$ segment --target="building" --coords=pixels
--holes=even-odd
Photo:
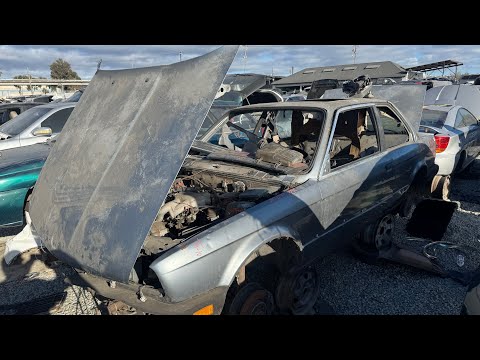
[[[395,63],[390,61],[384,61],[382,62],[376,62],[353,64],[330,66],[310,68],[302,70],[292,75],[274,82],[273,85],[283,91],[288,92],[295,90],[303,90],[311,85],[311,82],[322,79],[333,79],[341,81],[350,80],[362,75],[368,75],[374,81],[381,78],[391,79],[397,82],[403,79],[408,80],[410,75],[406,69]]]

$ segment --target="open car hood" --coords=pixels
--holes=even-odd
[[[238,50],[238,46],[225,46],[203,56],[171,65],[115,71],[98,71],[89,84],[62,131],[46,162],[35,187],[30,206],[32,225],[42,240],[43,245],[59,259],[75,267],[108,279],[126,282],[152,224],[179,170],[226,74]]]
[[[409,123],[413,130],[418,131],[419,129],[422,114],[426,91],[426,85],[373,85],[370,93],[376,98],[386,100],[394,104],[401,113],[405,119]],[[336,89],[326,90],[321,99],[347,99],[348,95],[340,88]]]

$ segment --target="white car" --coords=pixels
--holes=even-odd
[[[434,133],[436,144],[436,157],[435,162],[439,167],[438,173],[433,183],[433,190],[444,198],[448,197],[450,182],[450,178],[452,174],[465,170],[480,153],[480,121],[469,111],[465,108],[460,106],[446,105],[431,105],[424,106],[422,116],[420,131],[427,133]]]
[[[77,103],[51,103],[44,105],[40,105],[25,111],[13,119],[0,126],[0,150],[3,150],[25,146],[43,142],[59,134]]]

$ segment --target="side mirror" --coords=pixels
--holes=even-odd
[[[39,128],[35,128],[32,132],[32,135],[35,136],[51,136],[52,134],[52,129],[49,127],[37,127]]]

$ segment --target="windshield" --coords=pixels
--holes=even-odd
[[[207,142],[241,152],[247,157],[278,165],[299,168],[306,168],[314,155],[325,117],[323,111],[315,111],[299,109],[282,109],[276,110],[268,109],[269,110],[246,111],[233,111],[230,115],[230,120],[226,119],[216,132],[205,139]]]
[[[422,113],[421,125],[431,126],[434,127],[441,128],[443,127],[447,117],[448,112],[436,110],[424,109]]]
[[[52,109],[49,107],[33,107],[23,112],[12,120],[11,120],[0,126],[0,132],[1,132],[7,135],[14,136],[19,134],[34,123],[34,122]]]

